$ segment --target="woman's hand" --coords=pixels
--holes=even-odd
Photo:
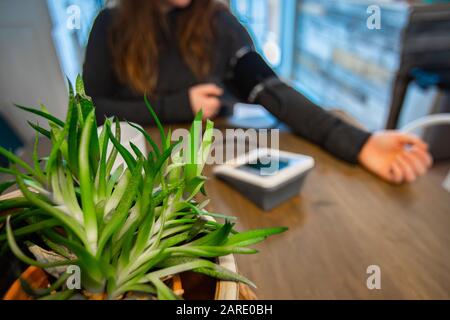
[[[195,115],[197,113],[201,110],[203,110],[203,119],[207,119],[212,118],[217,115],[220,109],[221,105],[219,98],[223,93],[223,89],[214,84],[202,84],[189,88],[189,96],[192,109]]]
[[[396,131],[382,131],[371,136],[361,150],[358,157],[361,164],[370,171],[390,182],[399,184],[405,182],[413,182],[418,177],[424,174],[432,164],[432,159],[428,151],[428,146],[419,138],[413,135],[401,133]]]

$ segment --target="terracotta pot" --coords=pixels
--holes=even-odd
[[[46,288],[49,284],[48,278],[46,273],[42,269],[32,266],[31,266],[22,273],[21,278],[31,285],[32,289]],[[9,289],[5,295],[3,299],[6,300],[32,300],[34,299],[24,292],[24,291],[19,280],[16,280]]]
[[[239,293],[239,284],[231,281],[218,281],[207,276],[191,272],[181,273],[181,279],[182,287],[184,292],[183,297],[189,300],[211,299],[224,300],[237,300],[240,298]],[[49,285],[49,280],[46,272],[39,268],[31,266],[22,273],[21,278],[29,283],[31,287],[36,289],[45,288]],[[16,280],[4,296],[4,300],[31,300],[32,298],[25,293],[22,288],[19,280]],[[237,266],[233,255],[223,256],[218,258],[219,265],[228,269],[233,272],[237,272]],[[0,197],[1,200],[17,197],[21,195],[20,191],[16,191]],[[248,288],[242,291],[247,292]]]
[[[191,272],[187,272],[180,275],[180,284],[176,284],[172,283],[172,289],[179,292],[180,288],[184,298],[188,300],[207,300],[231,297],[231,292],[226,292],[224,288],[217,284],[221,282],[209,277]],[[47,288],[50,282],[47,273],[41,269],[33,266],[30,266],[22,273],[21,278],[29,284],[34,289],[43,289]],[[24,291],[19,280],[16,280],[6,293],[3,299],[6,300],[31,300],[34,299]],[[98,299],[102,297],[94,297],[91,299]]]

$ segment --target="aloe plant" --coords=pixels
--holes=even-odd
[[[146,105],[158,128],[162,142],[160,146],[141,128],[130,123],[143,134],[151,147],[151,151],[145,155],[131,142],[132,154],[121,143],[118,120],[106,119],[102,132],[98,133],[94,105],[85,92],[82,80],[78,76],[75,93],[70,82],[68,110],[65,121],[55,118],[42,105],[40,110],[19,106],[18,107],[48,120],[49,130],[29,122],[36,131],[33,165],[29,165],[9,151],[0,147],[0,153],[11,161],[9,168],[0,168],[0,172],[11,175],[13,179],[0,185],[0,194],[15,184],[20,188],[22,196],[0,202],[0,212],[7,210],[11,213],[6,217],[0,217],[0,238],[18,258],[27,264],[47,269],[60,266],[77,265],[81,270],[82,294],[104,294],[111,299],[117,299],[129,292],[145,292],[163,299],[178,299],[165,282],[166,278],[188,270],[220,279],[241,282],[254,286],[251,281],[218,265],[214,258],[230,254],[254,254],[257,250],[247,247],[264,240],[267,236],[283,232],[286,228],[273,228],[239,233],[233,228],[232,217],[211,213],[205,209],[207,202],[196,202],[196,195],[204,190],[205,180],[202,171],[212,140],[213,123],[208,120],[201,142],[197,127],[193,125],[188,140],[190,157],[183,156],[183,148],[176,148],[182,141],[172,142],[170,131],[166,132],[146,99]],[[45,248],[58,254],[62,259],[44,262],[34,258],[17,244],[17,239],[27,239],[32,235],[38,237]],[[37,298],[68,299],[78,292],[66,287],[63,280],[68,276],[64,274],[52,285],[51,290],[43,290]],[[52,147],[48,156],[42,160],[37,157],[38,135],[42,135],[51,140]],[[119,153],[125,162],[113,171],[113,165]],[[218,224],[211,216],[226,221]],[[201,112],[194,121],[201,121]]]

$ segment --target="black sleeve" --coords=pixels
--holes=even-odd
[[[230,60],[231,83],[233,87],[237,89],[238,96],[243,97],[247,102],[260,104],[280,120],[285,123],[297,134],[320,146],[337,157],[351,163],[358,163],[358,153],[371,135],[367,132],[351,125],[316,105],[300,93],[280,80],[260,55],[253,50],[253,44],[245,28],[229,13],[228,21],[224,21],[229,24],[231,32],[237,33],[230,42],[230,48],[235,58]]]
[[[111,25],[114,11],[110,9],[106,9],[101,12],[95,21],[89,37],[83,69],[83,76],[87,94],[91,96],[96,107],[96,112],[97,120],[99,124],[103,123],[106,117],[116,116],[123,121],[124,119],[144,125],[148,125],[154,123],[145,106],[143,97],[126,99],[122,99],[116,96],[119,85],[113,68],[112,59],[108,43],[108,29]],[[171,95],[159,96],[156,98],[149,97],[149,101],[161,121],[167,123],[191,121],[194,116],[190,106],[190,102],[187,89]]]
[[[252,39],[249,33],[243,26],[235,16],[227,9],[223,9],[218,11],[216,18],[215,16],[216,27],[218,30],[218,36],[226,43],[227,51],[229,59],[232,59],[233,56],[242,49],[254,50],[254,44]]]
[[[351,125],[314,104],[294,89],[281,81],[270,81],[265,87],[257,96],[255,102],[264,106],[279,119],[290,127],[297,134],[320,146],[337,157],[350,163],[357,163],[359,152],[371,134]]]
[[[280,80],[265,62],[260,55],[253,51],[240,58],[234,67],[234,80],[241,91],[241,95],[248,97],[249,101],[263,106],[280,120],[288,125],[294,132],[320,146],[337,157],[351,163],[357,163],[360,150],[371,134],[351,125],[316,105],[300,93]]]

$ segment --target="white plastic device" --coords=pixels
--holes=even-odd
[[[233,179],[239,180],[265,189],[272,189],[294,178],[302,175],[314,167],[315,162],[313,158],[306,155],[264,148],[265,149],[255,149],[247,153],[225,163],[225,164],[216,166],[213,170],[214,174],[227,176]],[[259,159],[268,159],[270,163],[257,168]]]
[[[426,127],[437,125],[450,124],[450,113],[443,113],[439,114],[434,114],[423,117],[411,122],[403,127],[400,131],[407,133],[412,133],[418,129],[422,129]],[[450,171],[447,176],[442,185],[444,189],[450,192]]]

